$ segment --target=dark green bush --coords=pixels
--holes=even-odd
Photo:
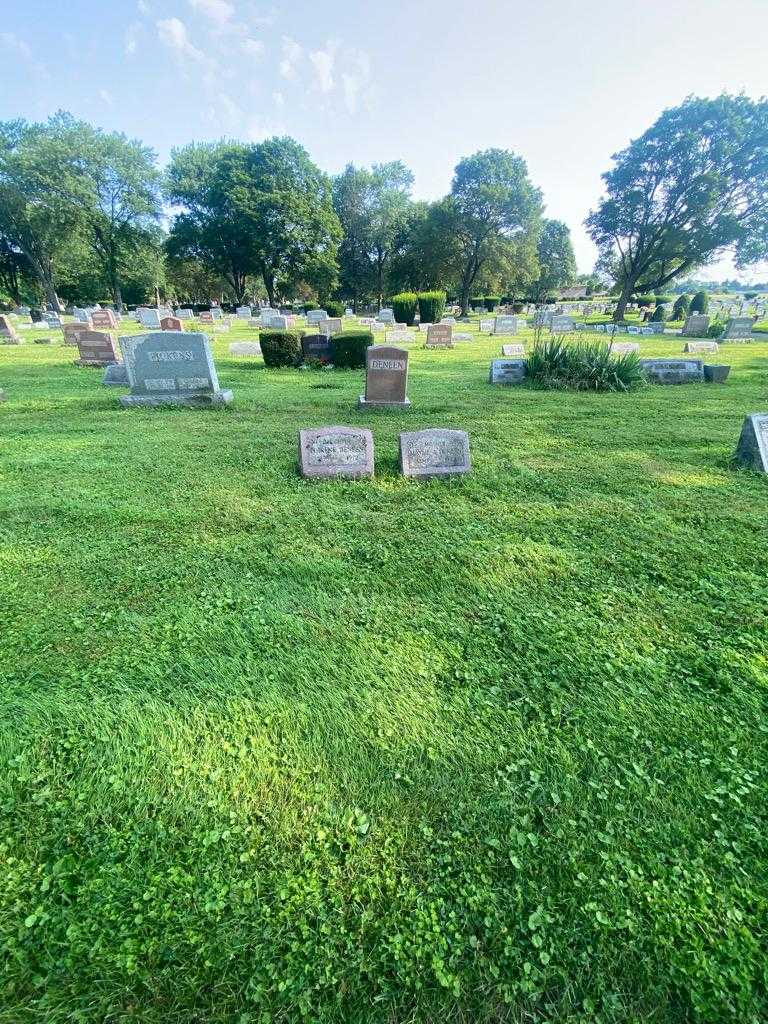
[[[650,318],[651,322],[664,322],[667,318],[667,311],[665,305],[659,303]]]
[[[492,311],[500,304],[501,300],[501,296],[485,296],[484,302],[486,310]]]
[[[446,302],[446,293],[443,291],[420,292],[418,296],[419,315],[422,322],[429,323],[436,323],[441,319],[444,313]]]
[[[392,297],[391,304],[396,322],[406,324],[411,327],[414,322],[418,305],[418,294],[411,292],[402,292]]]
[[[676,321],[680,320],[684,320],[688,313],[690,302],[688,295],[684,293],[677,298],[673,306],[672,315],[672,319]]]
[[[691,301],[689,309],[689,313],[697,313],[706,314],[708,309],[708,293],[702,290],[695,293]]]
[[[302,362],[301,337],[301,332],[282,330],[261,330],[259,335],[263,358],[266,366],[272,368],[290,366],[296,366]]]
[[[475,310],[483,310],[485,307],[485,299],[483,296],[479,296],[470,299],[470,306]]]
[[[527,380],[535,386],[545,388],[584,391],[628,391],[639,387],[645,380],[637,353],[613,354],[611,345],[602,341],[568,344],[562,336],[552,336],[541,340],[537,340],[525,363]]]
[[[716,320],[709,325],[707,332],[707,338],[714,339],[718,339],[724,331],[726,325],[721,321]]]
[[[320,308],[324,308],[327,311],[329,318],[338,318],[343,316],[345,308],[345,306],[342,302],[334,300],[329,300]]]
[[[634,301],[636,303],[640,306],[651,306],[655,304],[655,297],[651,294],[644,294],[642,295],[635,296]]]
[[[661,294],[655,296],[655,300],[656,304],[668,304],[674,300],[675,296],[671,294]]]
[[[744,298],[749,301],[758,297],[758,293],[753,291],[744,293]]]
[[[332,335],[331,340],[331,356],[334,366],[338,368],[360,368],[365,366],[367,348],[374,343],[373,334],[369,331],[349,331]]]

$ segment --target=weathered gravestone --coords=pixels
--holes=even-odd
[[[553,315],[551,322],[551,329],[552,333],[569,333],[574,331],[574,321],[572,317],[567,315]]]
[[[384,323],[394,323],[395,319],[393,310],[390,308],[382,308],[379,312],[377,318],[379,322]]]
[[[286,330],[288,327],[288,318],[280,314],[276,314],[269,317],[267,321],[262,315],[262,324],[270,329],[281,330]]]
[[[709,352],[719,352],[719,345],[717,341],[711,340],[701,340],[699,341],[690,341],[685,344],[683,351],[686,353]]]
[[[636,342],[613,342],[611,346],[611,352],[618,355],[624,355],[634,353],[638,353],[640,350],[640,344]]]
[[[184,330],[183,324],[180,318],[172,316],[164,316],[160,322],[160,328],[164,331],[173,331],[180,332]]]
[[[80,322],[70,322],[61,324],[61,328],[64,338],[64,346],[77,346],[79,338],[82,334],[89,330],[88,325]]]
[[[124,406],[151,406],[168,404],[191,406],[205,406],[229,404],[233,397],[232,391],[220,389],[207,336],[202,333],[179,333],[165,331],[120,338],[119,341],[131,388],[131,395],[119,398]]]
[[[508,343],[501,346],[503,356],[508,357],[524,356],[525,352],[524,345],[517,343]]]
[[[75,361],[75,365],[86,367],[87,366],[103,367],[118,361],[117,353],[113,336],[109,333],[86,329],[77,336],[77,343],[79,354],[79,359]]]
[[[350,307],[346,307],[344,311],[344,316],[349,317],[355,316],[354,315],[354,310]]]
[[[331,348],[330,337],[325,334],[317,334],[315,335],[304,335],[301,340],[302,354],[305,360],[313,359],[327,361],[331,361]]]
[[[682,335],[688,337],[705,337],[709,328],[710,320],[709,316],[705,314],[689,314],[686,318],[682,331]]]
[[[516,335],[518,332],[518,324],[517,317],[513,316],[500,316],[495,318],[493,332],[496,335]]]
[[[11,345],[21,344],[20,339],[16,331],[7,316],[0,314],[0,344]]]
[[[521,358],[511,359],[508,358],[504,359],[496,359],[491,362],[489,377],[489,384],[509,385],[521,383],[525,377],[525,359]]]
[[[747,415],[744,420],[735,455],[735,461],[742,467],[752,469],[762,473],[768,473],[768,413],[755,413]]]
[[[316,310],[311,310],[307,311],[306,316],[307,323],[311,325],[314,324],[318,324],[322,321],[328,319],[327,311],[318,309]],[[262,311],[262,319],[264,315],[264,311]]]
[[[210,312],[214,321],[218,321],[223,319],[223,312],[221,308],[217,306],[212,306]]]
[[[123,363],[115,362],[106,366],[105,372],[102,381],[103,386],[116,387],[129,387],[129,382],[126,368]]]
[[[334,334],[341,332],[343,326],[341,318],[328,318],[319,322],[318,325],[320,332],[328,337]]]
[[[214,324],[214,319],[212,311],[202,311],[198,314],[198,318],[201,324]]]
[[[400,468],[403,475],[407,477],[424,479],[465,474],[471,471],[471,466],[468,434],[463,430],[434,428],[411,432],[402,432],[399,439],[400,455]]]
[[[489,318],[481,318],[479,321],[479,330],[481,333],[490,332],[494,330],[495,319]]]
[[[425,346],[428,348],[453,348],[453,343],[452,333],[453,329],[451,324],[442,323],[433,324],[428,328]]]
[[[72,314],[75,319],[76,320],[81,323],[89,324],[90,318],[86,309],[77,307],[73,307]]]
[[[116,329],[117,325],[117,319],[113,311],[109,309],[95,309],[91,315],[91,321],[94,328]]]
[[[299,463],[302,476],[311,479],[345,478],[352,479],[372,477],[374,472],[374,446],[372,433],[369,429],[338,426],[302,429],[299,433]]]
[[[160,325],[161,321],[159,313],[156,309],[141,308],[138,311],[139,320],[142,326],[152,329],[160,329]]]
[[[365,394],[358,397],[358,408],[409,408],[411,404],[407,396],[408,350],[386,345],[375,345],[366,349],[366,377]]]
[[[176,315],[179,319],[183,321],[192,320],[194,315],[192,308],[179,308]]]
[[[251,306],[240,306],[236,308],[236,314],[239,319],[249,319],[252,315],[252,310]]]
[[[648,358],[640,360],[640,365],[650,380],[660,384],[679,384],[704,381],[703,361],[695,359],[678,359]]]
[[[660,321],[649,321],[648,326],[652,334],[659,335],[663,335],[665,332],[665,324]]]
[[[261,347],[259,342],[236,342],[229,345],[229,354],[237,356],[261,356],[262,352]]]
[[[721,341],[730,341],[751,340],[752,336],[753,320],[749,317],[732,317],[727,321]]]

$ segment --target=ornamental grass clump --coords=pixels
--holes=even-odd
[[[601,342],[582,342],[567,345],[564,335],[555,335],[550,338],[536,341],[532,351],[526,361],[526,380],[534,386],[542,388],[581,391],[629,391],[641,386],[645,380],[638,355],[634,353],[617,354],[613,352],[612,345]]]

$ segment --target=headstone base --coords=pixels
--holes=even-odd
[[[366,399],[364,394],[361,394],[358,399],[358,409],[398,409],[405,410],[411,408],[411,401],[407,398],[402,402],[370,401]]]
[[[219,392],[208,394],[189,395],[181,394],[153,395],[133,395],[121,396],[119,400],[123,407],[143,406],[148,407],[175,406],[201,408],[212,407],[218,407],[228,405],[233,401],[233,390],[224,390]]]
[[[115,363],[117,360],[99,360],[79,359],[74,361],[74,365],[80,367],[87,367],[104,368]]]

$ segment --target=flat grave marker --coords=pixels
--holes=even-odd
[[[236,342],[229,345],[229,354],[236,356],[261,356],[262,352],[261,347],[259,342]]]
[[[683,348],[684,353],[711,352],[719,352],[719,345],[717,341],[711,340],[701,340],[699,341],[688,341]]]
[[[651,381],[661,384],[679,384],[703,381],[704,377],[703,362],[699,359],[680,359],[648,358],[640,360],[640,365],[646,373]]]
[[[410,478],[426,479],[467,474],[471,471],[471,465],[468,433],[462,430],[442,428],[432,428],[411,432],[402,432],[399,439],[400,459],[400,468],[403,475]]]
[[[489,383],[496,385],[511,385],[521,383],[525,377],[525,359],[521,358],[510,359],[509,357],[504,359],[495,359],[491,361],[489,376]]]
[[[301,429],[299,433],[299,462],[301,475],[308,479],[330,479],[334,478],[353,479],[372,477],[374,473],[374,445],[372,432],[368,429],[339,426]]]
[[[523,344],[517,343],[509,343],[501,345],[502,356],[508,357],[525,356],[525,349]]]

